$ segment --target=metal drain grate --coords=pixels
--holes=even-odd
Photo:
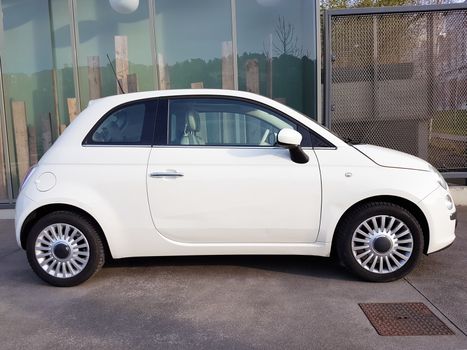
[[[425,304],[421,303],[363,303],[359,305],[380,336],[411,336],[434,335],[453,335],[454,333],[434,314],[430,310]]]

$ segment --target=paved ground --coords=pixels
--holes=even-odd
[[[24,252],[16,248],[13,236],[13,221],[0,220],[0,349],[43,349],[80,348],[119,349],[159,348],[262,349],[266,348],[287,349],[303,348],[338,349],[467,349],[467,314],[467,208],[459,212],[458,239],[450,249],[423,259],[421,265],[405,280],[384,284],[366,283],[355,279],[329,259],[302,257],[215,257],[139,259],[113,263],[84,285],[67,289],[54,288],[42,283],[28,267]],[[452,336],[408,337],[382,337],[377,334],[358,306],[359,302],[392,302],[397,301],[420,301],[425,303],[456,333]]]

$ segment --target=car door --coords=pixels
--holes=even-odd
[[[306,164],[298,164],[291,161],[289,151],[276,145],[277,134],[281,128],[294,128],[306,134],[303,128],[278,112],[250,101],[234,99],[209,97],[183,98],[179,97],[160,102],[156,127],[159,138],[158,144],[153,147],[149,158],[147,180],[148,200],[155,227],[160,234],[173,241],[192,243],[306,243],[315,241],[319,227],[321,203],[321,185],[319,167],[314,153],[311,147],[306,151],[310,159]]]

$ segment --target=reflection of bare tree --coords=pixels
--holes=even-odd
[[[296,37],[295,28],[293,24],[287,22],[283,16],[279,16],[277,20],[276,24],[274,28],[275,38],[273,45],[274,51],[277,56],[284,55],[291,55],[299,57],[303,54],[303,48],[299,47],[299,41],[297,35]]]

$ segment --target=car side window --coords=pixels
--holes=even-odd
[[[169,100],[168,124],[169,136],[169,145],[198,146],[202,145],[215,146],[241,146],[270,147],[276,145],[278,131],[284,128],[298,129],[296,125],[277,113],[253,103],[232,99],[210,98],[183,98]]]
[[[154,120],[155,114],[151,102],[142,101],[123,106],[111,112],[99,121],[90,133],[85,140],[84,144],[105,145],[151,145],[154,131]]]

